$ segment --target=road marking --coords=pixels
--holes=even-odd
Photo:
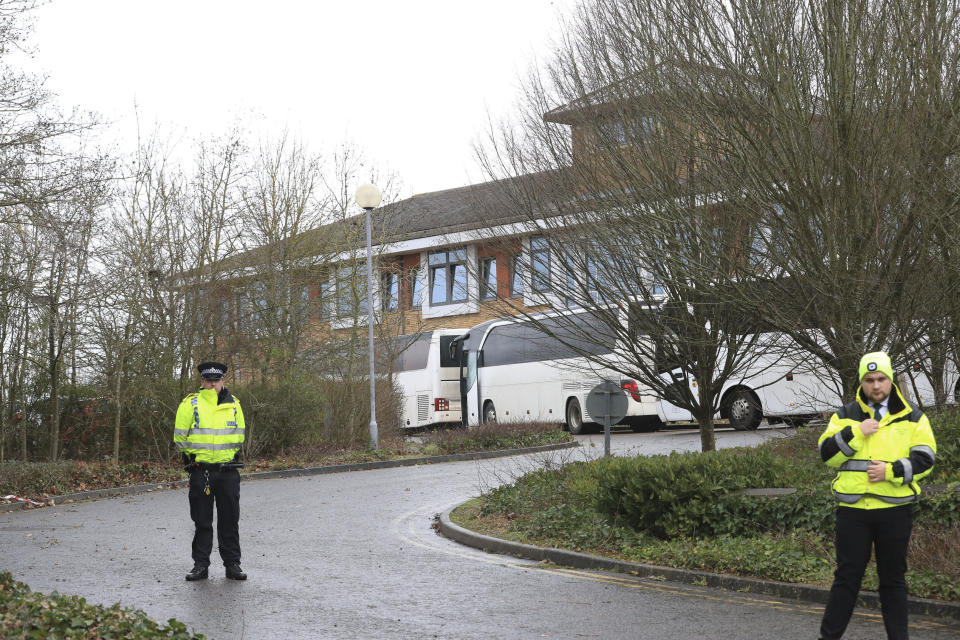
[[[748,592],[722,591],[705,586],[689,585],[672,582],[668,584],[658,582],[655,578],[597,572],[563,567],[505,555],[490,553],[441,538],[454,547],[436,543],[439,537],[431,526],[429,539],[424,534],[423,521],[432,521],[433,514],[442,512],[460,504],[461,500],[439,507],[421,507],[402,514],[393,520],[392,528],[401,539],[408,543],[424,549],[474,561],[522,570],[532,570],[582,580],[609,584],[633,589],[742,605],[810,614],[818,617],[822,615],[823,605],[782,600]],[[926,619],[911,619],[909,626],[915,630],[950,632],[957,632],[957,626]],[[861,621],[882,625],[881,613],[856,609],[853,615]],[[456,548],[472,550],[467,553]]]
[[[538,568],[536,561],[488,553],[479,549],[472,548],[441,537],[430,527],[431,538],[426,538],[422,529],[423,521],[432,521],[433,514],[442,512],[462,502],[462,499],[441,507],[417,508],[401,515],[394,519],[392,527],[398,536],[404,541],[421,548],[453,556],[496,565],[528,569]],[[450,544],[451,548],[435,543],[438,538]],[[464,549],[469,552],[460,551]]]
[[[668,585],[652,585],[647,583],[651,578],[625,575],[610,575],[590,571],[547,565],[534,567],[545,572],[575,577],[586,580],[620,585],[624,587],[675,594],[717,601],[808,613],[814,613],[818,616],[822,615],[823,605],[794,601],[785,601],[747,592],[718,591],[709,587],[700,587],[675,583]],[[909,623],[910,627],[920,630],[937,631],[956,631],[956,626],[927,619],[918,619]],[[863,620],[882,625],[882,615],[878,612],[855,610],[854,615]]]

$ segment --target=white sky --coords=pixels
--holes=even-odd
[[[536,58],[547,59],[558,32],[558,15],[572,11],[574,0],[259,0],[56,0],[35,12],[34,61],[65,110],[75,105],[98,112],[112,121],[125,149],[133,149],[135,103],[143,128],[159,123],[164,130],[202,138],[227,131],[236,120],[274,133],[286,127],[314,151],[324,152],[349,139],[376,165],[399,174],[404,195],[450,188],[484,180],[471,145],[482,137],[490,113],[497,118],[507,113],[519,96],[519,80]]]

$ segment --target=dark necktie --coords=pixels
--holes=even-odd
[[[874,412],[874,416],[876,420],[880,420],[882,416],[882,403],[873,403]]]

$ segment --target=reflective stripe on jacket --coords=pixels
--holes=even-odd
[[[832,491],[841,504],[862,509],[884,508],[914,502],[920,494],[920,487],[917,481],[931,472],[936,458],[936,443],[927,417],[918,409],[914,409],[906,402],[896,385],[893,385],[888,404],[888,413],[881,418],[878,432],[866,437],[860,430],[860,423],[874,416],[873,409],[869,407],[862,388],[858,388],[856,401],[843,406],[834,414],[819,441],[820,458],[829,466],[838,470],[832,485]],[[886,476],[883,481],[870,483],[867,471],[869,461],[886,462]]]
[[[244,441],[245,422],[239,401],[225,390],[221,398],[214,389],[204,389],[196,393],[191,393],[183,399],[178,408],[173,437],[173,441],[182,453],[195,454],[197,462],[212,463],[221,463],[231,461]]]

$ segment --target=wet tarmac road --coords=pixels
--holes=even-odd
[[[813,638],[819,623],[821,606],[598,572],[569,570],[466,548],[433,533],[433,515],[543,462],[597,455],[603,451],[602,435],[579,437],[585,448],[518,458],[464,462],[242,483],[241,543],[248,582],[227,581],[215,555],[210,580],[189,584],[182,578],[191,565],[189,550],[192,533],[185,488],[0,515],[0,566],[36,590],[78,594],[93,602],[139,607],[161,622],[173,616],[209,638],[422,638],[481,639],[557,638]],[[699,447],[697,432],[684,431],[649,434],[615,433],[613,452],[633,455]],[[960,637],[960,624],[940,620],[912,619],[914,640]],[[883,637],[878,613],[858,612],[846,638]],[[753,433],[717,432],[720,446],[730,446],[778,436],[776,429]]]

